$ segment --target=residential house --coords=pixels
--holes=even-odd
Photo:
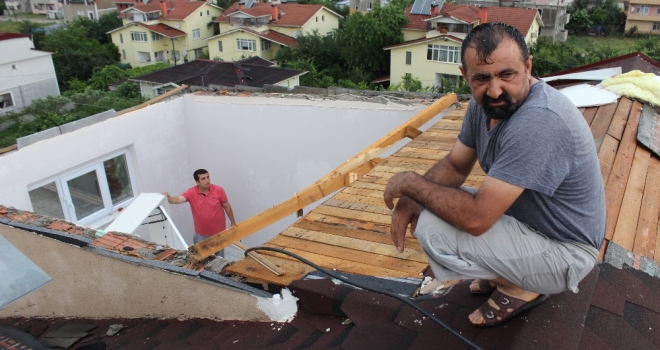
[[[30,0],[6,0],[5,2],[6,10],[5,14],[8,15],[12,15],[16,13],[24,13],[32,10],[31,9]]]
[[[117,8],[112,0],[62,0],[63,8],[63,17],[66,21],[70,21],[78,17],[86,17],[92,20],[98,20],[103,14],[115,11]]]
[[[530,8],[537,9],[541,16],[543,24],[538,35],[550,37],[555,41],[563,42],[567,40],[568,32],[564,28],[570,19],[570,15],[567,10],[572,1],[562,0],[522,0],[514,1],[508,0],[504,1],[486,0],[457,0],[455,4],[489,7]]]
[[[11,55],[0,55],[0,114],[17,110],[30,105],[31,101],[51,95],[58,96],[60,92],[52,58],[52,52],[36,50],[29,34],[0,32],[0,52],[11,53]]]
[[[365,13],[371,11],[376,5],[376,1],[378,1],[381,6],[387,6],[389,0],[349,0],[350,11],[352,12],[359,11]]]
[[[626,10],[627,18],[626,20],[625,29],[627,31],[636,26],[639,33],[654,34],[660,34],[660,0],[630,0],[623,3]]]
[[[390,84],[401,83],[406,77],[413,77],[421,80],[423,86],[442,86],[443,79],[448,79],[459,85],[461,75],[459,68],[461,63],[460,50],[463,39],[474,27],[481,23],[492,22],[502,22],[510,24],[520,30],[528,45],[536,42],[540,29],[543,25],[539,12],[534,9],[504,8],[495,7],[481,8],[473,6],[423,2],[419,0],[405,11],[409,22],[402,30],[405,42],[400,44],[388,46],[384,48],[391,51]]]
[[[240,85],[261,88],[266,84],[283,86],[291,88],[299,85],[299,77],[308,72],[299,70],[274,67],[274,63],[258,57],[252,57],[238,62],[222,62],[210,60],[199,59],[180,65],[175,66],[159,71],[147,74],[129,79],[139,83],[141,92],[144,97],[153,98],[181,85],[208,87],[210,85],[232,88]]]
[[[34,14],[42,14],[51,19],[57,19],[62,18],[62,3],[57,0],[31,0],[31,12]]]
[[[214,20],[219,23],[220,34],[207,39],[210,58],[228,61],[234,61],[253,56],[258,56],[268,60],[272,60],[281,47],[289,47],[297,44],[296,38],[302,34],[310,34],[316,32],[320,35],[333,35],[339,24],[339,20],[342,16],[321,5],[312,4],[264,3],[253,0],[243,0],[231,5],[222,15]]]
[[[139,3],[122,11],[120,15],[124,25],[109,32],[113,42],[119,48],[120,56],[120,62],[130,64],[134,67],[160,62],[177,64],[198,58],[206,47],[205,39],[213,35],[213,27],[208,25],[214,17],[219,16],[222,12],[221,8],[203,1],[165,1],[155,2]]]

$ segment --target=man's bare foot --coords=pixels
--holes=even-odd
[[[469,288],[472,294],[489,294],[493,292],[496,288],[496,285],[492,281],[480,279],[476,279],[470,284]]]
[[[538,298],[541,294],[530,292],[518,287],[512,288],[506,288],[502,286],[498,286],[499,292],[506,296],[508,296],[528,302],[532,301]],[[479,309],[478,309],[468,316],[471,323],[475,325],[482,325],[486,324],[486,320]],[[500,308],[493,300],[489,298],[488,303],[492,308],[496,310],[500,310]],[[516,310],[514,309],[506,309],[506,312],[510,314]],[[503,317],[496,317],[496,321],[501,321]]]

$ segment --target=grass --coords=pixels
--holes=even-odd
[[[599,48],[604,48],[608,46],[612,49],[620,51],[622,55],[630,52],[632,47],[637,39],[612,36],[613,37],[591,36],[583,36],[569,35],[566,43],[571,46],[575,47],[578,52],[582,53],[588,51],[592,51]]]
[[[23,13],[16,13],[16,14],[11,17],[13,17],[19,20],[39,19],[47,19],[47,16],[43,14]]]
[[[6,21],[0,21],[0,32],[11,32],[15,33],[19,32],[20,23],[24,20],[26,20],[27,19],[20,20],[20,19],[17,21],[12,20]],[[39,27],[46,27],[44,26],[55,24],[55,22],[51,22],[47,23],[39,22],[40,23],[31,22]]]

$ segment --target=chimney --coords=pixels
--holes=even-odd
[[[272,21],[278,21],[279,17],[279,11],[278,6],[279,2],[271,2],[271,7]]]
[[[165,0],[160,0],[160,9],[162,13],[162,16],[165,16],[167,13],[167,5]]]
[[[482,7],[479,8],[478,16],[479,22],[479,24],[482,24],[487,23],[487,8],[486,8],[482,6]]]
[[[435,0],[433,1],[430,8],[430,13],[431,17],[435,17],[438,16],[439,12],[439,7]]]
[[[244,10],[244,6],[245,7],[243,3],[239,3],[238,5],[238,9],[241,11]]]

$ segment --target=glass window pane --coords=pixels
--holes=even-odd
[[[75,210],[77,220],[80,220],[94,213],[104,209],[104,206],[99,187],[96,171],[91,171],[87,173],[71,180],[67,181],[67,185],[72,199]]]
[[[126,160],[126,156],[123,154],[121,155],[103,162],[109,188],[113,205],[120,203],[134,197],[130,179],[129,172]]]
[[[50,183],[30,191],[29,192],[29,196],[33,207],[33,211],[37,214],[49,216],[55,218],[65,219],[58,194],[55,182]]]

